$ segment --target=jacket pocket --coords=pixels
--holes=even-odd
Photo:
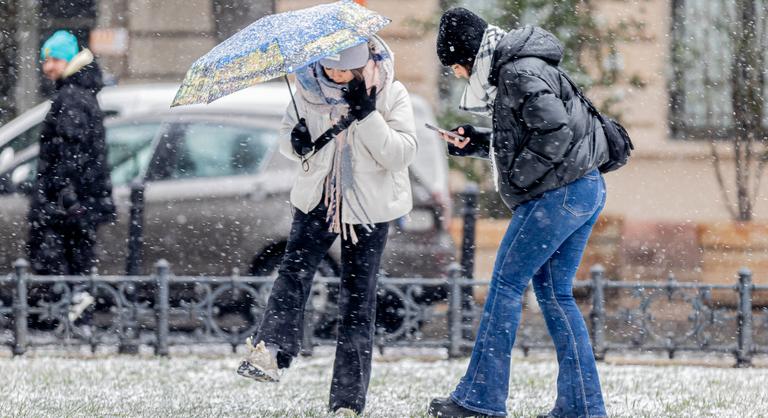
[[[553,169],[552,162],[527,148],[523,149],[513,162],[512,170],[509,174],[511,183],[515,186],[524,189],[528,189],[536,182],[542,179],[547,173]]]

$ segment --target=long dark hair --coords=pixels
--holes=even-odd
[[[363,79],[364,81],[364,72],[363,72],[365,67],[359,67],[361,68],[352,69],[350,70],[355,78],[362,81]]]

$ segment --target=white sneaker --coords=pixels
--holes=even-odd
[[[81,317],[85,310],[91,305],[95,302],[95,299],[88,291],[76,292],[72,297],[72,303],[69,308],[68,316],[69,322],[74,322]]]
[[[264,341],[260,341],[256,346],[253,345],[251,336],[244,342],[250,351],[243,360],[237,370],[238,375],[250,378],[260,382],[279,382],[280,377],[276,357],[266,346]]]

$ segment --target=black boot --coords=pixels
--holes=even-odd
[[[491,418],[492,416],[483,414],[469,410],[457,404],[449,398],[436,398],[431,401],[428,412],[428,414],[433,417],[448,418],[464,418],[468,417],[485,418]]]

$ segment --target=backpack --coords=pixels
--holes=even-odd
[[[614,171],[624,166],[628,161],[634,147],[630,137],[625,128],[617,121],[602,114],[586,96],[570,77],[562,70],[558,68],[560,73],[571,85],[577,97],[579,97],[593,115],[598,118],[603,128],[604,133],[606,137],[609,156],[609,160],[598,167],[599,171],[603,173]]]

